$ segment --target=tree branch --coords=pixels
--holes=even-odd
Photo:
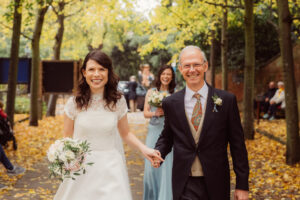
[[[54,6],[52,4],[51,7],[52,8],[54,13],[58,16],[59,15]]]
[[[70,17],[79,13],[84,9],[80,8],[79,10],[75,12],[65,16],[65,18],[66,18]]]
[[[180,20],[184,22],[185,25],[190,24],[185,20],[179,15],[175,12],[173,12],[170,8],[166,7],[167,10],[177,16]]]
[[[300,20],[300,17],[292,17],[292,20]]]
[[[231,5],[226,5],[219,3],[215,3],[207,1],[204,1],[204,3],[206,3],[210,5],[219,6],[225,8],[233,8],[237,9],[235,8],[244,9],[244,6],[240,5],[239,6]]]
[[[73,4],[79,1],[77,0],[69,0],[71,1],[64,0],[65,5],[69,4]],[[81,1],[83,0],[78,0]]]
[[[22,32],[20,34],[25,38],[30,39],[28,40],[32,40],[32,38],[31,38]],[[1,21],[0,24],[4,27],[9,29],[12,30],[12,27],[7,26],[7,25],[2,23]]]
[[[273,20],[268,19],[267,22],[268,23],[272,25],[278,33],[279,29],[279,28],[277,24],[272,21]]]

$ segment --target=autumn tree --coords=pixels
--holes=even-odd
[[[39,108],[41,108],[42,101],[40,92],[40,85],[39,87],[40,81],[40,41],[45,15],[49,7],[49,3],[51,3],[51,0],[38,0],[38,7],[36,19],[31,43],[32,51],[32,60],[31,79],[30,92],[31,90],[30,101],[30,116],[29,125],[34,126],[38,126],[38,118]]]
[[[227,0],[224,0],[222,12],[223,14],[222,18],[221,39],[221,56],[222,74],[222,89],[224,90],[228,90],[228,60],[227,56],[228,50],[228,37],[227,33],[228,23],[228,18],[227,20],[228,15]]]
[[[243,108],[244,114],[243,125],[245,137],[247,139],[254,139],[254,126],[253,111],[254,83],[255,61],[255,49],[254,32],[254,28],[253,5],[253,0],[245,0],[245,55],[244,78],[244,87]]]
[[[13,21],[13,25],[11,41],[10,60],[9,68],[8,85],[8,89],[6,103],[6,111],[9,117],[10,124],[13,126],[14,122],[14,112],[16,92],[17,78],[18,71],[19,53],[19,49],[20,37],[22,18],[22,6],[23,0],[15,0],[12,2],[14,9],[14,13],[12,21]]]
[[[294,71],[294,67],[293,48],[291,38],[291,31],[292,17],[289,10],[289,5],[288,0],[278,0],[279,28],[280,42],[281,56],[283,72],[285,87],[285,98],[286,106],[285,110],[286,114],[287,143],[286,150],[286,164],[292,165],[300,161],[300,144],[299,129],[298,110],[297,101],[295,80]]]
[[[65,7],[68,6],[74,7],[76,5],[74,5],[76,1],[70,1],[60,0],[60,1],[52,3],[51,7],[55,14],[57,18],[57,22],[59,26],[56,33],[55,38],[54,37],[55,41],[53,48],[53,60],[60,60],[61,48],[63,40],[64,33],[65,27],[65,19],[81,12],[81,6],[76,6],[78,7],[76,11],[74,11],[71,13],[66,14]],[[56,104],[58,96],[58,94],[51,94],[48,103],[46,116],[55,116]]]
[[[215,78],[216,62],[216,55],[217,43],[215,30],[212,30],[211,33],[211,39],[210,56],[209,62],[210,64],[210,69],[211,85],[213,87],[215,87]]]

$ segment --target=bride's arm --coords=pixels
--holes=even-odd
[[[64,124],[63,137],[68,137],[72,138],[73,137],[74,125],[74,120],[70,119],[65,113],[64,115]]]
[[[139,150],[153,165],[154,163],[153,159],[156,158],[162,161],[164,160],[160,157],[160,155],[159,151],[152,149],[143,144],[138,138],[129,131],[129,127],[127,118],[127,114],[125,114],[118,122],[118,127],[120,135],[125,142],[130,146],[135,149]]]

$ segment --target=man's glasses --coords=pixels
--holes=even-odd
[[[191,68],[198,69],[202,67],[206,62],[205,60],[204,62],[200,64],[201,63],[189,64],[183,65],[183,68],[186,70],[190,70]]]

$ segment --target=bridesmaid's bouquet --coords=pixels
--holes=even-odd
[[[85,169],[87,165],[91,165],[94,163],[86,163],[85,157],[90,153],[90,149],[88,141],[82,141],[74,139],[68,138],[61,138],[63,139],[56,140],[54,144],[52,144],[48,150],[47,155],[48,159],[50,163],[48,167],[50,171],[50,177],[58,177],[62,182],[66,178],[71,178],[75,181],[75,176],[79,176],[81,173],[86,174],[86,169]]]
[[[155,107],[160,107],[162,106],[162,102],[164,98],[170,95],[169,93],[165,92],[160,92],[156,90],[154,90],[149,97],[148,101],[149,105],[151,105]]]

